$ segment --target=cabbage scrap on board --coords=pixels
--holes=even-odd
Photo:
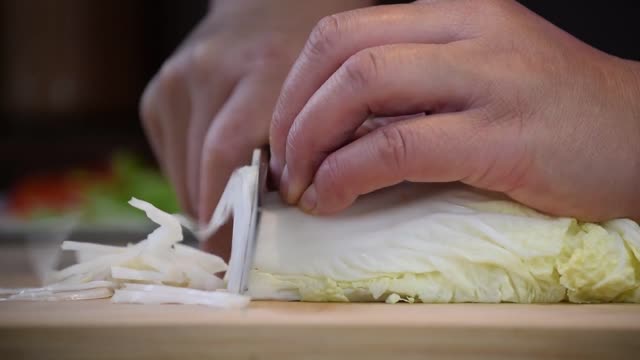
[[[75,251],[77,263],[61,270],[54,272],[48,276],[48,285],[37,288],[0,289],[0,301],[44,301],[83,300],[109,298],[115,303],[164,304],[164,303],[206,305],[210,307],[228,309],[246,307],[250,300],[248,296],[225,292],[225,282],[215,274],[227,271],[227,264],[219,257],[179,243],[183,240],[182,225],[192,228],[192,223],[185,217],[164,212],[147,202],[133,198],[128,202],[131,206],[145,212],[148,218],[160,226],[141,241],[124,247],[90,243],[67,241],[62,243],[62,250]],[[256,183],[258,171],[253,167],[249,166],[237,170],[232,176],[212,217],[209,227],[197,232],[200,238],[204,238],[227,220],[232,212],[236,213],[235,220],[247,222],[242,213],[247,213],[253,194],[251,185]],[[238,227],[234,231],[234,238],[241,238],[249,229]],[[231,263],[237,262],[237,255],[231,259]]]
[[[46,301],[75,300],[84,300],[104,298],[112,298],[112,302],[123,303],[160,304],[164,303],[197,304],[220,308],[244,308],[250,300],[247,296],[232,294],[215,290],[224,289],[224,281],[215,274],[227,270],[227,265],[220,257],[178,243],[183,239],[182,228],[178,217],[164,212],[146,202],[133,198],[129,203],[134,207],[144,211],[149,218],[160,226],[140,242],[124,247],[68,241],[63,242],[62,249],[76,252],[77,263],[50,275],[48,280],[53,283],[40,288],[0,289],[0,300],[12,301],[17,300]]]

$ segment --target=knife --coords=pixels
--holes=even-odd
[[[248,281],[253,262],[256,245],[257,233],[260,217],[260,208],[262,204],[264,195],[267,190],[268,149],[255,149],[253,153],[251,166],[253,171],[251,180],[253,182],[250,196],[242,200],[249,202],[248,206],[250,210],[248,219],[240,219],[234,218],[234,227],[244,227],[240,230],[247,230],[237,232],[241,236],[237,240],[235,237],[232,244],[232,253],[228,271],[228,275],[227,290],[232,293],[245,294],[248,290]],[[237,231],[234,230],[234,238]]]

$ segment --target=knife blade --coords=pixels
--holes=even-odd
[[[248,290],[248,282],[253,262],[257,238],[260,215],[260,207],[262,203],[264,195],[267,189],[268,153],[267,149],[256,149],[253,153],[251,165],[256,172],[252,190],[253,194],[249,198],[251,202],[250,207],[250,214],[248,224],[236,223],[234,221],[234,226],[248,226],[248,231],[243,232],[244,239],[234,239],[233,245],[240,248],[236,250],[241,252],[240,263],[232,265],[239,267],[239,271],[230,267],[229,271],[230,275],[228,279],[227,290],[232,293],[245,294]],[[234,251],[232,248],[232,257]]]

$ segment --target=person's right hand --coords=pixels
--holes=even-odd
[[[234,169],[249,162],[253,149],[267,144],[269,127],[273,108],[284,79],[314,24],[324,16],[366,5],[370,1],[358,0],[339,1],[335,0],[310,3],[293,0],[259,1],[249,0],[217,1],[208,15],[165,64],[146,89],[141,102],[141,115],[144,127],[156,155],[175,188],[184,211],[202,222],[207,222],[221,195],[229,176]]]
[[[545,213],[591,221],[602,221],[623,216],[640,221],[640,62],[625,60],[600,52],[558,28],[514,1],[424,0],[409,4],[361,9],[327,17],[317,25],[286,80],[271,123],[271,170],[285,200],[313,214],[333,214],[351,205],[358,196],[405,181],[420,182],[460,182],[478,188],[505,193],[513,199]],[[370,124],[376,129],[364,134],[360,129],[373,117],[417,114],[421,115]]]

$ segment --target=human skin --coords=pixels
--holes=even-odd
[[[623,217],[640,219],[640,63],[614,57],[588,46],[512,0],[434,0],[354,10],[326,17],[317,24],[286,80],[274,112],[270,133],[271,171],[285,200],[313,214],[332,214],[349,206],[358,196],[401,182],[460,182],[479,188],[501,192],[522,203],[546,213],[594,221]],[[370,117],[421,114],[405,118],[371,125]]]
[[[163,170],[175,188],[183,211],[203,222],[208,221],[233,170],[249,162],[253,149],[267,145],[270,119],[283,81],[314,25],[323,16],[373,4],[365,0],[335,0],[306,2],[295,0],[222,0],[211,2],[208,14],[166,62],[148,85],[142,97],[140,107],[141,118],[148,138]],[[228,241],[212,239],[209,249],[228,255]],[[226,227],[217,238],[228,238],[230,227]]]

